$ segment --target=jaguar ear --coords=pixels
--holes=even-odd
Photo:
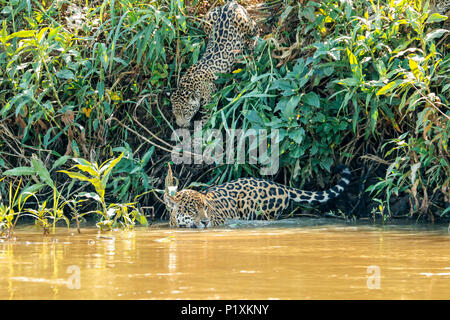
[[[172,93],[168,91],[164,93],[166,94],[165,95],[170,98],[170,97]]]

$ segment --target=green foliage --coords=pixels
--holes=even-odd
[[[145,96],[154,96],[166,86],[169,73],[179,62],[174,56],[178,57],[192,51],[199,52],[199,46],[186,36],[177,47],[173,42],[180,39],[179,35],[187,30],[186,20],[178,1],[161,1],[149,3],[136,1],[103,2],[99,5],[89,4],[84,8],[75,4],[54,1],[45,6],[39,2],[19,1],[8,3],[4,11],[16,13],[12,18],[0,21],[0,117],[14,119],[19,125],[15,138],[22,145],[48,150],[58,159],[63,154],[72,154],[76,157],[90,158],[92,150],[96,150],[108,140],[107,145],[122,146],[128,131],[120,131],[106,122],[118,113],[129,112],[123,107],[129,104],[134,107],[137,102],[128,100],[140,93]],[[147,183],[142,186],[134,185],[137,189],[131,191],[138,193],[150,190],[151,186]],[[106,153],[96,155],[100,159],[105,157]],[[170,69],[168,63],[169,59],[173,60]]]
[[[33,193],[27,192],[22,192],[20,195],[18,194],[20,186],[22,182],[22,178],[21,178],[15,191],[13,191],[13,184],[14,183],[10,182],[9,187],[8,200],[9,198],[8,205],[6,205],[2,202],[0,197],[0,235],[5,235],[7,239],[13,237],[14,230],[17,220],[19,216],[23,211],[24,206],[27,200]],[[1,178],[0,182],[5,179],[6,178]]]
[[[134,207],[135,203],[120,204],[112,203],[107,206],[105,198],[107,184],[113,169],[121,160],[125,153],[122,153],[119,157],[107,160],[99,166],[97,163],[91,163],[86,160],[78,158],[73,159],[77,164],[72,169],[76,168],[79,171],[70,171],[62,170],[58,172],[67,174],[70,178],[82,181],[88,182],[94,186],[96,193],[83,193],[79,195],[97,201],[101,206],[101,210],[96,210],[95,212],[102,216],[103,220],[97,223],[97,226],[103,231],[111,230],[113,226],[117,225],[118,219],[123,218],[119,223],[126,228],[132,228],[136,219],[143,225],[147,225],[146,218]]]
[[[69,220],[63,213],[64,207],[68,204],[73,204],[74,200],[65,201],[60,204],[61,195],[56,186],[56,182],[52,180],[50,172],[67,161],[68,157],[62,157],[55,162],[51,170],[49,171],[43,162],[34,155],[31,160],[32,167],[19,167],[5,171],[2,175],[9,176],[21,176],[13,201],[10,200],[10,212],[17,203],[19,210],[16,214],[18,219],[18,215],[31,215],[35,220],[36,224],[43,229],[44,234],[50,234],[50,226],[52,226],[52,232],[54,235],[56,224],[59,220],[64,220],[68,228],[70,224]],[[46,185],[53,190],[53,204],[52,208],[47,208],[47,201],[44,201],[42,205],[39,203],[39,199],[36,197],[36,193],[43,189]],[[22,190],[17,200],[15,201],[23,176],[35,176],[40,179],[40,183],[30,184]],[[32,196],[37,200],[37,209],[27,208],[22,210],[25,201]],[[53,220],[52,224],[48,223],[48,219]],[[11,181],[10,188],[10,195],[11,193],[12,183]],[[7,228],[10,229],[12,225]]]

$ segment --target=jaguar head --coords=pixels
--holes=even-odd
[[[173,113],[175,117],[176,123],[179,127],[188,127],[194,115],[196,114],[200,107],[200,96],[196,94],[191,90],[188,89],[181,86],[172,94],[170,98],[172,106]]]
[[[173,226],[181,228],[206,228],[211,226],[211,221],[208,216],[208,206],[206,200],[205,195],[199,192],[192,190],[186,189],[178,192],[173,196],[166,194],[165,193],[164,198],[166,205],[170,211],[170,221]]]

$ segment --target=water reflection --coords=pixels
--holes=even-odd
[[[401,228],[346,225],[327,225],[316,221],[306,226],[297,226],[298,221],[285,221],[283,225],[264,224],[251,226],[237,222],[223,228],[207,230],[175,230],[164,228],[139,229],[133,232],[116,232],[100,236],[94,229],[84,229],[81,234],[74,234],[62,228],[55,236],[44,236],[26,228],[18,232],[16,241],[0,241],[0,299],[242,299],[450,299],[450,235],[442,230],[415,230],[408,227]]]

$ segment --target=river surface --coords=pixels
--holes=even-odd
[[[315,219],[289,219],[279,223],[253,223],[233,222],[224,227],[207,230],[180,230],[159,226],[147,228],[136,228],[133,232],[117,231],[100,235],[95,228],[84,228],[80,235],[73,229],[59,228],[55,235],[45,236],[29,226],[16,229],[15,240],[0,240],[0,299],[450,299],[450,234],[446,227],[376,226],[345,224],[333,224]]]

